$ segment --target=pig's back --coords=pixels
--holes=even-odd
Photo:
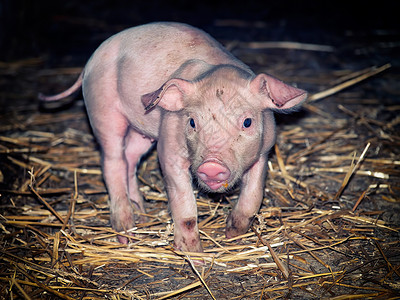
[[[206,33],[198,29],[184,24],[176,23],[168,23],[153,23],[132,28],[125,31],[121,32],[122,45],[122,51],[135,57],[137,57],[153,59],[153,63],[158,65],[158,67],[178,67],[186,61],[190,59],[198,59],[203,60],[210,64],[223,64],[234,63],[244,66],[241,62],[236,59],[215,40]],[[135,48],[135,53],[132,52]]]
[[[225,64],[231,64],[244,69],[248,70],[248,67],[232,55],[215,40],[205,32],[196,28],[184,24],[168,22],[161,22],[157,23],[152,23],[127,29],[111,37],[100,46],[93,55],[86,67],[86,72],[90,72],[93,67],[102,68],[99,66],[112,66],[116,65],[119,69],[123,68],[134,72],[138,75],[135,79],[147,79],[148,92],[164,83],[174,72],[177,69],[187,61],[193,59],[202,60],[212,65]]]

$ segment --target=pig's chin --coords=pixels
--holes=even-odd
[[[205,191],[211,193],[225,193],[233,189],[236,185],[238,181],[238,179],[236,178],[224,181],[204,181],[199,178],[197,178],[197,182],[200,188]]]

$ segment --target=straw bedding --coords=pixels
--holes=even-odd
[[[1,299],[282,299],[325,298],[338,299],[394,299],[400,297],[400,246],[399,242],[400,180],[400,135],[398,72],[385,61],[376,66],[361,61],[351,64],[337,63],[344,50],[325,45],[242,43],[225,40],[224,44],[258,72],[265,71],[310,91],[310,98],[301,111],[290,115],[277,116],[278,138],[275,148],[271,150],[263,205],[248,234],[227,241],[224,234],[225,219],[238,195],[238,189],[228,195],[208,195],[196,190],[201,237],[205,253],[181,253],[173,249],[173,227],[155,149],[144,159],[139,168],[141,188],[146,200],[148,223],[133,228],[129,246],[119,244],[109,222],[108,198],[101,174],[99,149],[91,133],[82,100],[78,100],[61,108],[41,109],[34,100],[39,87],[43,90],[66,88],[79,74],[80,68],[43,69],[41,59],[30,59],[0,65],[4,84],[13,81],[13,88],[3,91],[1,97],[3,103],[0,118],[0,294]],[[322,67],[317,70],[304,62],[312,58]]]

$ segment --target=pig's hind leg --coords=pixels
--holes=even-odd
[[[102,161],[103,175],[109,195],[110,201],[110,219],[113,230],[120,232],[125,231],[134,227],[136,219],[134,212],[144,213],[143,202],[137,186],[136,174],[132,174],[136,171],[136,166],[142,154],[148,150],[151,142],[139,141],[135,138],[138,134],[131,130],[125,117],[117,111],[111,109],[104,113],[92,114],[90,118],[95,135],[102,148]],[[118,236],[118,240],[124,244],[128,243],[128,238],[123,236]]]
[[[134,211],[136,211],[140,214],[137,220],[141,223],[145,223],[147,219],[144,215],[145,211],[143,198],[141,193],[139,190],[139,186],[137,176],[137,167],[143,154],[144,154],[150,149],[152,145],[152,140],[130,128],[125,140],[125,156],[128,166],[128,192],[129,198],[131,202],[134,206]]]

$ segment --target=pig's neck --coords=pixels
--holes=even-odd
[[[209,64],[202,60],[196,59],[191,59],[182,64],[171,76],[170,78],[179,78],[187,80],[191,80],[195,79],[198,75],[208,71],[211,68],[215,66]]]

